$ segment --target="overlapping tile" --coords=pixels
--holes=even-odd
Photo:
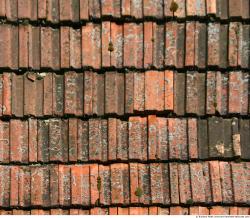
[[[234,18],[249,19],[249,0],[224,0],[214,1],[208,0],[204,1],[200,0],[190,0],[186,1],[182,0],[175,0],[173,4],[178,5],[174,7],[171,0],[141,0],[137,1],[121,0],[105,0],[101,1],[93,0],[68,0],[50,0],[45,2],[38,0],[30,0],[26,1],[20,0],[3,0],[1,4],[2,9],[0,12],[0,16],[7,19],[9,21],[15,22],[26,19],[34,22],[41,21],[49,22],[53,24],[57,24],[61,22],[67,22],[76,23],[80,21],[86,21],[104,18],[123,19],[129,18],[134,20],[139,19],[144,19],[148,18],[161,19],[175,17],[182,19],[189,17],[208,18],[211,16],[223,20]]]
[[[29,162],[33,163],[42,162],[84,162],[93,161],[97,162],[120,161],[136,160],[141,162],[150,161],[169,161],[178,160],[182,161],[212,159],[239,159],[250,160],[248,140],[249,120],[245,119],[212,117],[207,119],[183,118],[169,118],[157,117],[153,115],[148,117],[130,117],[127,121],[114,118],[103,119],[95,118],[84,120],[74,118],[64,119],[55,118],[38,120],[31,118],[27,120],[10,119],[10,121],[1,121],[0,126],[1,141],[0,145],[1,149],[0,163],[15,163],[24,164]],[[236,124],[239,131],[235,132]]]
[[[128,114],[137,114],[139,115],[157,113],[157,114],[172,113],[180,116],[193,115],[197,116],[214,115],[218,114],[224,116],[243,115],[245,116],[249,114],[249,73],[242,71],[221,72],[215,71],[202,72],[192,71],[187,71],[186,73],[167,70],[165,71],[149,71],[143,72],[129,71],[122,73],[115,71],[109,71],[102,74],[89,71],[80,72],[70,71],[60,74],[49,72],[45,73],[32,72],[28,72],[22,75],[15,73],[4,72],[0,77],[1,86],[0,93],[1,110],[0,115],[3,117],[27,117],[31,116],[38,117],[48,116],[53,117],[62,117],[65,115],[69,115],[77,117],[84,116],[90,116],[117,115],[122,116]]]
[[[160,69],[172,67],[179,69],[194,67],[201,69],[216,67],[219,69],[224,69],[228,67],[233,68],[249,69],[249,37],[250,29],[249,24],[238,22],[231,22],[228,24],[221,24],[218,22],[208,23],[208,24],[196,21],[189,21],[185,23],[180,23],[176,21],[169,21],[163,24],[154,22],[147,21],[138,23],[119,23],[107,21],[100,23],[87,23],[77,28],[67,26],[63,26],[54,28],[45,26],[19,25],[2,24],[0,30],[3,39],[0,43],[0,49],[2,56],[0,63],[0,68],[6,68],[16,70],[19,68],[28,69],[51,69],[51,70],[91,68],[98,70],[108,67],[116,68],[120,69],[124,67],[140,69]]]
[[[146,206],[150,206],[156,204],[165,206],[182,204],[188,206],[201,203],[206,205],[222,203],[249,205],[249,191],[247,185],[249,182],[249,163],[240,163],[217,161],[211,161],[199,163],[153,163],[149,164],[129,163],[117,163],[111,164],[107,167],[99,164],[73,165],[55,165],[19,166],[1,166],[0,171],[1,176],[0,183],[1,195],[0,199],[1,207],[22,207],[26,208],[39,206],[48,207],[60,206],[65,207],[73,205],[89,207],[99,205],[113,206],[120,205],[127,206],[133,204],[139,203]],[[182,209],[177,207],[170,210],[170,213],[181,213]],[[232,170],[233,174],[228,174],[228,170]],[[8,180],[9,185],[5,184]]]
[[[0,190],[0,214],[26,215],[30,214],[53,215],[65,214],[72,215],[158,215],[249,215],[250,196],[249,101],[250,33],[249,0],[68,0],[1,0],[0,5]]]

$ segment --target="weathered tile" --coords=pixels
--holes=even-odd
[[[125,90],[124,84],[125,86],[124,79],[124,74],[115,72],[106,72],[105,75],[105,113],[108,114],[114,114],[123,115],[124,113],[124,88]]]
[[[36,166],[32,166],[31,169],[31,205],[34,206],[50,206],[50,202],[49,185],[49,168],[45,166],[46,167]]]
[[[187,120],[185,119],[172,118],[168,118],[168,133],[169,153],[169,159],[177,160],[187,160],[188,158],[187,135],[187,130],[186,132],[187,124]]]
[[[143,0],[143,13],[144,17],[151,17],[162,18],[163,16],[163,1],[161,0]]]
[[[143,117],[131,117],[130,116],[128,125],[129,127],[129,159],[146,160],[147,160],[147,119]]]
[[[101,66],[101,27],[99,24],[87,23],[86,25],[82,26],[82,66],[85,67],[91,67],[95,69],[99,69]],[[94,4],[96,0],[92,0],[94,1],[89,1],[93,4]],[[90,44],[91,46],[88,45]]]
[[[75,165],[71,167],[71,201],[72,205],[82,205],[86,206],[90,205],[90,177],[89,179],[90,173],[90,169],[88,165]]]
[[[183,73],[179,73],[175,72],[174,75],[174,113],[176,113],[178,115],[184,115],[185,113],[185,98],[186,92],[184,87],[186,86],[185,74]]]
[[[54,29],[49,27],[41,27],[41,67],[48,68],[55,70],[58,70],[60,67],[60,44],[59,46],[60,38],[60,33],[58,29]],[[55,1],[53,0],[52,0],[50,1]]]
[[[3,163],[8,163],[10,160],[10,137],[9,122],[5,121],[0,121],[0,162]]]
[[[15,162],[23,163],[27,163],[28,161],[28,123],[29,122],[20,120],[12,119],[10,122],[10,161]]]
[[[188,113],[200,115],[204,115],[205,113],[205,76],[207,76],[203,73],[193,72],[188,71],[186,75],[186,112]]]
[[[220,162],[219,164],[220,174],[221,182],[222,198],[224,203],[232,203],[233,201],[233,191],[232,182],[231,167],[230,163],[226,162]]]
[[[164,109],[164,72],[162,71],[147,71],[145,74],[145,110],[159,111],[163,111]]]
[[[111,167],[111,203],[114,204],[128,204],[129,202],[129,195],[128,197],[129,191],[129,184],[125,181],[127,180],[128,181],[129,172],[128,171],[128,165],[126,164],[112,164]]]
[[[124,51],[123,61],[124,67],[142,68],[143,64],[143,28],[142,24],[130,23],[125,23],[124,26],[124,48],[123,53]]]

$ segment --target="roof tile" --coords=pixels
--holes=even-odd
[[[164,110],[164,71],[159,72],[155,71],[147,71],[145,74],[145,110],[161,111]]]
[[[18,193],[19,205],[23,207],[25,207],[29,206],[31,202],[31,198],[30,194],[31,190],[30,191],[31,187],[30,185],[31,183],[30,175],[31,176],[29,167],[28,166],[24,166],[19,168],[18,186]]]
[[[82,26],[82,66],[86,66],[96,68],[94,69],[100,68],[101,64],[101,26],[97,24],[89,23],[88,23],[84,26]],[[94,0],[93,3],[94,5]],[[91,46],[88,45],[90,44]]]
[[[46,4],[46,10],[47,8],[46,13],[47,13],[46,16],[47,20],[52,23],[58,23],[60,18],[59,16],[60,11],[59,6],[59,0],[48,0]]]
[[[132,145],[130,146],[129,147],[129,159],[146,160],[147,160],[147,141],[146,137],[147,133],[147,122],[146,118],[142,117],[130,117],[129,120],[129,145]]]
[[[210,160],[209,165],[211,180],[211,187],[213,199],[213,202],[221,202],[222,200],[221,188],[221,184],[219,168],[219,162],[217,161],[211,161]]]
[[[50,68],[54,70],[58,70],[60,67],[60,62],[59,58],[60,50],[59,46],[60,38],[59,30],[57,29],[48,28],[44,27],[41,27],[41,47],[44,49],[41,49],[41,67],[48,68]]]
[[[186,16],[186,4],[185,0],[175,0],[176,4],[177,2],[178,7],[177,11],[176,11],[173,13],[170,8],[171,8],[171,6],[172,0],[163,0],[164,2],[164,13],[165,17],[171,17],[176,16],[178,18],[185,18]]]
[[[124,48],[123,53],[124,51],[123,62],[124,66],[128,67],[141,68],[142,68],[143,64],[143,26],[142,24],[130,23],[125,23],[124,26]]]

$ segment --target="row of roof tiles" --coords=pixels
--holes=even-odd
[[[92,19],[99,19],[104,17],[123,18],[128,18],[141,19],[149,17],[160,19],[167,17],[171,17],[175,16],[179,18],[192,17],[196,16],[201,17],[212,15],[223,20],[234,17],[239,17],[243,19],[250,19],[250,11],[249,13],[250,4],[249,0],[186,0],[174,0],[175,4],[173,5],[173,0],[91,0],[46,0],[48,1],[40,0],[1,0],[0,9],[0,17],[5,17],[10,21],[16,21],[19,19],[28,19],[32,21],[43,20],[56,24],[63,21],[78,22],[82,20],[86,21]]]
[[[105,208],[95,207],[91,209],[55,209],[45,210],[41,209],[23,210],[19,209],[7,210],[0,210],[0,215],[59,215],[189,215],[231,215],[250,215],[250,207],[242,207],[214,206],[209,208],[196,206],[190,207],[184,207],[176,206],[165,208],[152,206],[150,207],[113,207]]]
[[[127,114],[139,114],[155,112],[159,113],[173,113],[177,115],[193,114],[198,116],[219,114],[222,115],[236,114],[247,115],[250,113],[249,94],[249,72],[233,71],[228,73],[224,73],[212,71],[205,73],[200,73],[193,71],[188,71],[185,73],[179,73],[167,70],[168,71],[153,71],[139,72],[127,71],[125,74],[111,71],[101,74],[95,72],[87,71],[83,73],[79,73],[71,71],[63,74],[49,73],[39,73],[29,72],[22,75],[14,73],[6,73],[0,74],[0,103],[1,107],[0,114],[1,117],[22,117],[33,116],[38,117],[49,116],[51,117],[68,115],[77,116],[89,116],[96,115],[100,116],[110,114],[122,115]]]
[[[36,27],[28,25],[24,25],[14,26],[5,24],[0,26],[0,33],[1,37],[0,46],[0,67],[13,69],[26,68],[38,69],[43,68],[57,70],[64,68],[68,69],[71,68],[80,69],[83,67],[90,67],[96,69],[100,69],[104,67],[114,67],[118,68],[127,67],[142,69],[148,69],[153,67],[158,69],[167,66],[179,68],[190,67],[194,67],[205,68],[209,66],[215,66],[221,68],[233,67],[250,68],[250,45],[249,41],[250,33],[250,25],[237,22],[232,22],[229,24],[210,23],[208,24],[196,22],[177,23],[173,20],[164,24],[157,24],[153,22],[133,23],[117,24],[113,22],[103,22],[99,24],[88,23],[79,29],[75,29],[70,27],[60,27],[60,29],[54,29],[50,27]]]
[[[4,208],[9,207],[34,207],[77,206],[120,205],[129,205],[134,204],[151,205],[185,205],[202,204],[207,205],[224,203],[233,205],[237,204],[246,205],[250,204],[250,162],[237,163],[233,162],[209,161],[210,162],[182,163],[153,163],[149,164],[133,163],[126,164],[118,163],[104,166],[96,164],[78,165],[54,165],[32,166],[0,166],[0,206]]]
[[[139,161],[154,161],[181,160],[183,161],[192,160],[233,158],[237,160],[240,158],[250,160],[249,134],[250,126],[249,120],[233,118],[234,119],[224,119],[216,117],[205,119],[197,120],[193,118],[163,118],[152,115],[148,117],[130,117],[128,122],[114,118],[102,119],[92,119],[85,121],[73,118],[67,119],[55,119],[41,120],[31,119],[24,121],[12,119],[0,122],[0,163],[15,163],[60,162],[66,163],[71,162],[98,162],[138,160]]]

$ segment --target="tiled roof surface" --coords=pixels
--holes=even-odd
[[[250,0],[0,0],[0,214],[138,214],[167,215],[182,214],[241,215],[250,214],[250,41]]]
[[[249,69],[250,65],[250,47],[249,43],[250,33],[250,26],[249,22],[238,22],[220,23],[216,21],[209,23],[194,21],[179,22],[175,21],[168,21],[159,23],[146,20],[138,23],[129,22],[125,23],[117,23],[113,21],[106,21],[94,23],[90,22],[82,24],[83,25],[76,28],[68,26],[63,26],[55,27],[24,24],[15,25],[6,23],[0,26],[1,35],[0,48],[6,52],[0,56],[0,67],[14,70],[21,69],[45,70],[78,69],[86,68],[95,69],[101,71],[106,68],[113,68],[126,70],[123,68],[135,68],[139,70],[172,68],[179,69],[191,68],[200,69],[213,68],[226,70],[228,68]]]

